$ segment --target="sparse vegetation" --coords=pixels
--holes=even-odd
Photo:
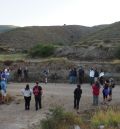
[[[7,95],[5,97],[5,102],[3,103],[8,104],[14,100],[14,96],[13,98],[8,92]],[[1,102],[1,92],[0,94],[0,104]]]
[[[97,128],[101,125],[103,125],[108,128],[110,127],[114,127],[114,128],[119,126],[120,122],[120,110],[117,108],[110,108],[106,110],[100,110],[96,112],[93,116],[91,120],[92,124],[93,127]]]
[[[120,64],[120,60],[114,60],[110,63],[115,64]]]
[[[27,55],[25,54],[20,53],[16,54],[0,54],[0,61],[15,61],[24,60],[25,59]]]
[[[54,53],[55,47],[55,46],[51,44],[52,45],[49,45],[39,44],[35,46],[29,51],[29,55],[32,57],[46,57],[50,56]]]
[[[99,128],[100,125],[103,125],[105,129],[117,129],[119,128],[120,120],[120,112],[119,107],[114,106],[112,107],[107,108],[101,109],[103,108],[98,109],[94,112],[95,111],[88,110],[85,114],[85,112],[82,114],[80,116],[70,112],[65,112],[63,108],[61,107],[57,107],[53,109],[50,109],[50,110],[45,119],[43,119],[39,125],[34,129],[73,129],[75,125],[77,125],[81,127],[79,128],[90,129],[88,128],[95,129]]]
[[[82,121],[79,116],[78,116],[74,114],[69,112],[66,112],[62,109],[64,108],[58,107],[55,108],[50,110],[49,116],[48,114],[46,118],[47,119],[42,120],[41,123],[41,128],[44,129],[67,129],[75,125],[79,125],[80,127],[80,125],[82,122]],[[40,129],[39,127],[38,129]]]

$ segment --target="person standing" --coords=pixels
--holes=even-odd
[[[112,99],[112,90],[115,86],[115,83],[113,78],[110,78],[109,81],[109,96],[108,101],[111,101]]]
[[[18,82],[21,82],[22,80],[22,68],[20,66],[17,71]]]
[[[99,98],[100,88],[99,82],[96,80],[94,84],[92,85],[93,95],[93,105],[96,106],[97,106],[99,102]]]
[[[32,94],[32,90],[33,89],[29,88],[29,83],[28,85],[27,83],[26,88],[22,89],[21,91],[24,97],[25,103],[25,110],[29,110],[30,108],[30,103]]]
[[[77,85],[77,87],[74,91],[74,109],[79,109],[79,103],[81,98],[82,92],[81,86],[79,85]]]
[[[70,84],[73,84],[73,68],[71,68],[69,72],[69,80]]]
[[[1,102],[4,103],[5,102],[6,92],[7,87],[6,82],[2,77],[1,79],[0,85],[1,87]]]
[[[73,84],[76,84],[77,82],[77,71],[75,67],[73,70]]]
[[[94,82],[94,69],[92,68],[91,67],[89,76],[90,78],[90,84],[92,85]]]
[[[9,68],[5,68],[4,72],[5,72],[6,79],[6,83],[9,83],[10,73],[10,69]]]
[[[27,82],[28,80],[28,68],[26,66],[23,72],[24,74],[24,81]]]
[[[48,83],[48,79],[49,69],[46,68],[43,72],[44,76],[44,81],[46,85]]]
[[[80,68],[78,71],[79,84],[82,84],[84,79],[84,70],[81,65]]]
[[[37,112],[39,106],[39,109],[42,108],[41,103],[42,91],[42,87],[38,85],[40,83],[36,82],[36,84],[33,88],[33,92],[35,99],[35,107]]]
[[[101,69],[99,76],[99,81],[102,86],[104,85],[104,71]]]
[[[99,73],[97,69],[97,67],[94,72],[94,82],[96,82],[99,78]]]
[[[105,80],[105,85],[104,83],[102,94],[103,92],[103,104],[106,104],[108,99],[109,91],[109,80],[107,80],[109,79]]]

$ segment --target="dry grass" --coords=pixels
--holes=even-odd
[[[8,104],[14,100],[14,96],[13,98],[8,92],[7,95],[6,94],[4,103],[7,104]],[[2,96],[1,97],[1,92],[0,95],[0,100]]]
[[[0,61],[7,61],[5,60],[13,61],[24,60],[26,58],[26,54],[25,54],[19,53],[21,54],[0,54]]]
[[[56,68],[60,66],[62,69],[62,67],[68,69],[75,66],[75,64],[66,58],[62,57],[58,58],[49,58],[40,60],[40,65],[42,66],[46,66],[44,65],[54,67]]]
[[[57,107],[54,109],[50,110],[50,114],[45,118],[47,119],[42,120],[41,123],[42,126],[40,127],[43,129],[67,129],[74,126],[74,125],[78,125],[80,126],[82,122],[81,118],[78,116],[74,114],[69,112],[65,112],[61,107]]]
[[[13,97],[8,93],[5,98],[5,103],[9,103],[13,101],[14,99],[14,97]]]
[[[118,59],[114,60],[110,63],[115,64],[120,64],[120,60],[116,60]]]
[[[120,110],[116,108],[110,108],[106,110],[100,110],[95,113],[92,118],[91,121],[93,127],[97,127],[101,125],[103,125],[107,128],[111,128],[110,127],[114,128],[114,129],[118,127],[120,123]]]

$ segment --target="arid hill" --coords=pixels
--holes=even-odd
[[[35,26],[27,27],[17,28],[8,32],[0,34],[0,44],[6,46],[12,47],[18,49],[28,49],[36,44],[41,43],[49,43],[61,45],[73,45],[75,41],[76,42],[80,41],[83,38],[91,34],[96,32],[97,31],[107,26],[102,26],[88,27],[76,25],[65,25],[63,26]]]
[[[66,57],[80,59],[84,60],[99,59],[111,59],[116,58],[114,54],[117,47],[119,46],[120,42],[120,22],[117,22],[112,24],[106,25],[102,25],[90,27],[88,27],[77,25],[73,25],[53,26],[32,26],[16,28],[7,32],[1,33],[0,36],[0,47],[2,51],[4,46],[5,50],[9,49],[15,52],[18,51],[24,51],[28,50],[34,46],[38,44],[52,44],[59,45],[59,47],[56,51],[54,56],[61,57]]]
[[[100,40],[120,40],[120,22],[116,22],[116,23],[111,24],[106,27],[103,27],[103,29],[99,30],[94,33],[93,33],[86,38],[86,40],[89,40],[87,41],[92,40],[97,40],[95,39]]]

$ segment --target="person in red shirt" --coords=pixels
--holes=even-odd
[[[38,85],[40,83],[36,82],[36,84],[33,88],[33,93],[35,98],[35,102],[36,112],[38,110],[38,106],[40,110],[42,108],[41,104],[42,94],[42,87]]]
[[[100,90],[100,86],[98,81],[97,81],[92,85],[93,95],[93,105],[97,106],[99,102],[99,96]]]

